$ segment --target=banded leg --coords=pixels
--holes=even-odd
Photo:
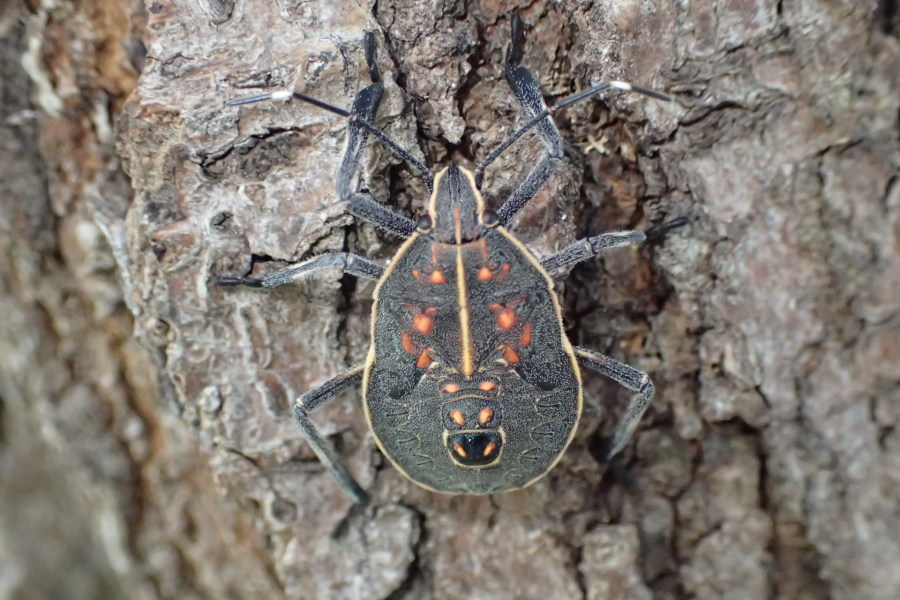
[[[631,398],[626,410],[609,443],[605,458],[608,460],[620,452],[631,438],[638,424],[654,395],[654,387],[648,375],[612,358],[581,347],[576,347],[575,352],[580,364],[613,380],[635,393]]]
[[[325,382],[320,386],[304,394],[296,401],[294,409],[295,420],[321,463],[326,467],[347,495],[357,504],[365,504],[368,500],[368,495],[348,471],[330,444],[323,439],[309,417],[310,413],[323,406],[336,397],[344,390],[361,382],[365,366],[359,365]]]
[[[563,145],[558,129],[549,114],[535,126],[546,148],[546,152],[541,157],[522,183],[504,203],[497,212],[501,225],[505,226],[537,193],[556,169],[563,155]],[[524,51],[524,24],[518,14],[514,14],[511,21],[512,39],[506,60],[505,77],[528,117],[532,118],[547,110],[540,88],[535,79],[528,69],[519,65]],[[478,173],[483,176],[483,170]]]
[[[264,279],[221,277],[216,280],[218,284],[224,286],[236,286],[240,285],[259,288],[275,288],[286,284],[295,282],[317,272],[332,268],[339,268],[345,273],[364,279],[376,280],[381,278],[384,272],[384,267],[357,255],[344,252],[320,255],[305,261],[267,275]]]
[[[684,216],[649,229],[645,232],[640,230],[607,233],[574,242],[556,253],[542,260],[541,264],[547,271],[566,270],[570,269],[577,264],[595,256],[607,250],[611,249],[640,244],[650,240],[660,239],[666,232],[689,223],[688,219]]]
[[[355,191],[360,159],[371,131],[360,122],[373,123],[383,93],[383,87],[380,80],[380,74],[375,63],[375,37],[368,32],[365,39],[365,55],[371,79],[373,83],[356,94],[347,127],[346,145],[337,175],[336,190],[340,200],[346,202],[350,213],[369,221],[375,225],[397,234],[405,239],[415,231],[415,223],[409,218],[396,214],[375,201],[367,193]],[[391,140],[385,139],[386,143],[405,156],[409,155]]]

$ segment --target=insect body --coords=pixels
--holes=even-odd
[[[471,173],[452,166],[438,173],[427,216],[400,250],[376,288],[372,342],[363,382],[366,413],[382,451],[409,477],[428,488],[446,492],[487,493],[524,487],[547,471],[561,455],[570,440],[581,411],[581,382],[573,349],[563,333],[560,311],[550,277],[527,249],[503,228],[494,214],[486,210]]]
[[[545,475],[561,457],[574,434],[582,409],[581,365],[600,372],[635,392],[607,450],[610,457],[624,448],[654,393],[647,375],[604,355],[572,346],[566,337],[550,272],[567,269],[607,249],[640,243],[686,223],[680,218],[650,230],[608,233],[577,242],[540,261],[505,228],[514,215],[534,196],[562,159],[562,142],[551,115],[554,111],[612,86],[665,99],[661,94],[621,82],[609,82],[571,97],[548,109],[530,72],[519,64],[524,42],[522,21],[514,16],[511,48],[507,58],[506,78],[530,120],[483,161],[473,173],[458,167],[447,167],[432,177],[428,169],[372,125],[383,90],[374,63],[374,36],[366,37],[366,56],[373,83],[358,93],[350,113],[295,92],[276,92],[232,103],[298,98],[349,118],[347,145],[338,175],[336,190],[350,212],[407,239],[387,268],[350,253],[321,255],[260,279],[220,277],[219,284],[275,288],[326,268],[339,267],[351,275],[377,280],[371,327],[372,340],[366,361],[301,396],[295,406],[295,418],[317,455],[353,499],[362,504],[368,497],[310,421],[308,414],[354,384],[362,384],[366,417],[381,450],[402,473],[425,488],[438,492],[484,494],[523,488]],[[416,222],[392,212],[350,187],[369,133],[375,135],[421,172],[432,193],[426,214]],[[487,207],[479,190],[485,167],[527,131],[536,130],[547,150],[518,188],[496,212]]]

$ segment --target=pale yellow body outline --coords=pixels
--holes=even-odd
[[[558,464],[574,437],[581,417],[583,404],[583,388],[581,374],[573,348],[565,334],[562,318],[561,308],[554,287],[553,280],[528,249],[503,227],[498,225],[494,228],[499,232],[522,253],[530,263],[543,277],[551,296],[556,317],[561,335],[563,349],[569,357],[578,386],[575,422],[563,448],[547,469],[521,487],[503,490],[509,492],[526,488],[542,478]],[[374,292],[370,329],[371,343],[364,366],[362,389],[362,402],[367,422],[379,449],[401,474],[423,488],[436,493],[459,494],[461,492],[449,492],[435,489],[414,479],[387,452],[373,426],[371,415],[366,401],[371,370],[375,362],[375,326],[380,289],[401,259],[420,236],[419,232],[414,232],[400,247],[376,285]],[[468,364],[471,372],[472,355],[467,297],[465,302],[460,301],[460,321],[463,365]],[[449,168],[445,167],[434,178],[433,191],[428,208],[433,224],[437,224],[436,201],[440,181]],[[469,179],[472,189],[476,195],[479,214],[484,213],[484,201],[475,184],[474,176],[466,168],[459,169]],[[457,219],[457,267],[458,281],[462,272],[462,247],[460,238],[459,225]],[[465,283],[457,288],[465,294]],[[491,466],[496,465],[496,460]]]

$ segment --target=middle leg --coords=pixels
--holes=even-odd
[[[542,260],[541,265],[548,271],[568,270],[577,264],[610,249],[640,244],[650,240],[660,239],[667,231],[686,225],[689,220],[685,217],[681,217],[644,231],[638,230],[606,233],[593,237],[576,241],[554,254]]]
[[[223,286],[236,286],[241,285],[260,288],[273,288],[300,280],[314,273],[331,268],[339,268],[346,273],[364,279],[376,280],[381,278],[385,270],[382,266],[356,255],[348,253],[333,253],[320,255],[270,274],[262,279],[225,277],[218,278],[217,283]]]

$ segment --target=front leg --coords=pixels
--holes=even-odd
[[[314,273],[331,268],[339,268],[345,273],[364,279],[376,280],[381,278],[384,272],[384,267],[359,256],[348,253],[334,253],[321,255],[270,274],[262,279],[221,277],[216,280],[218,284],[224,286],[236,286],[241,285],[260,288],[274,288],[303,279]]]
[[[648,375],[612,358],[581,347],[575,347],[575,354],[581,365],[598,372],[636,393],[631,397],[625,413],[617,427],[608,445],[605,458],[607,461],[620,452],[629,441],[654,395],[654,387]]]
[[[336,188],[339,199],[344,202],[351,213],[406,239],[415,231],[415,222],[384,207],[371,198],[370,193],[356,190],[360,160],[370,132],[377,137],[425,175],[426,184],[431,186],[431,177],[428,169],[392,140],[379,130],[372,128],[369,124],[373,123],[383,94],[383,87],[377,67],[374,61],[375,51],[374,34],[368,33],[365,39],[366,58],[371,78],[373,83],[362,90],[355,97],[347,127],[346,145],[337,175]]]
[[[546,150],[522,183],[504,203],[497,212],[501,225],[506,226],[512,219],[536,194],[555,171],[563,156],[563,144],[558,130],[551,116],[547,115],[535,128],[543,143]],[[505,71],[505,77],[528,117],[532,118],[547,110],[540,88],[534,77],[526,67],[519,65],[524,52],[524,24],[518,14],[512,16],[512,40],[507,56]],[[479,178],[484,172],[479,171]]]

